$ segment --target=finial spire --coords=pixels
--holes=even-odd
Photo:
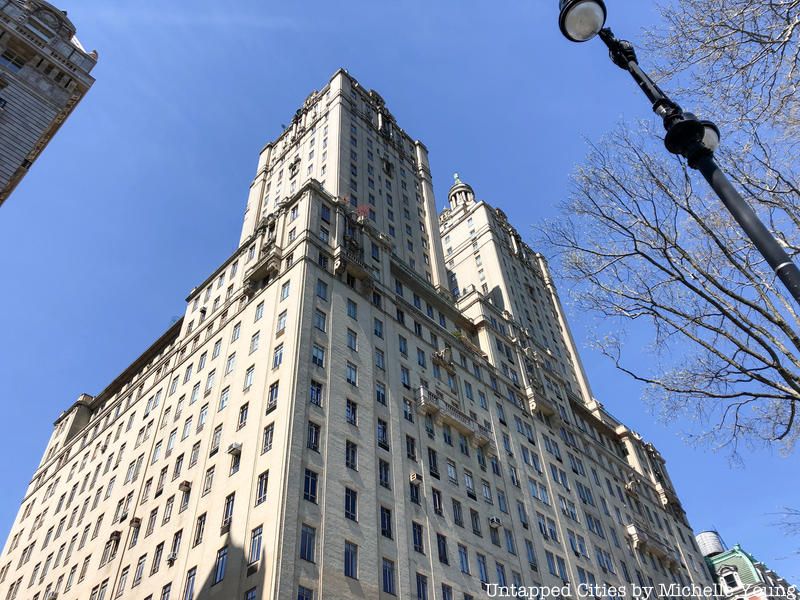
[[[457,172],[453,174],[453,176],[455,184],[460,184],[462,183],[460,177],[458,173]]]

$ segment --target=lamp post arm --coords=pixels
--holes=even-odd
[[[617,39],[610,28],[603,28],[598,35],[608,48],[611,60],[619,67],[629,72],[637,84],[650,101],[654,112],[664,119],[665,130],[669,128],[673,119],[682,117],[683,113],[682,108],[666,94],[639,65],[634,47],[630,42]]]
[[[611,60],[619,67],[628,71],[652,104],[653,111],[662,118],[666,130],[665,145],[670,152],[686,158],[690,167],[700,171],[725,206],[798,304],[800,304],[800,271],[791,258],[727,178],[714,159],[713,149],[703,144],[704,126],[695,116],[684,112],[680,106],[665,94],[646,72],[639,66],[634,47],[630,42],[617,39],[609,28],[603,28],[598,35],[608,48]]]

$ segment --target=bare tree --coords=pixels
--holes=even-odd
[[[573,295],[581,308],[604,317],[598,344],[622,370],[646,384],[647,396],[670,418],[691,417],[702,424],[698,438],[736,451],[739,441],[764,441],[790,451],[800,435],[800,311],[766,264],[703,181],[664,151],[660,132],[648,123],[620,126],[603,141],[592,145],[585,163],[575,172],[572,196],[563,204],[561,218],[541,228],[542,235],[560,262],[562,274],[574,282]],[[662,7],[665,26],[647,33],[647,45],[658,65],[663,85],[676,89],[682,105],[695,107],[722,125],[725,149],[719,160],[746,198],[793,255],[800,251],[800,192],[796,162],[800,115],[800,95],[795,94],[800,78],[800,0],[681,0]],[[641,354],[641,349],[624,347],[625,337],[614,333],[629,321],[646,322],[653,336],[651,369],[630,368],[627,353]]]

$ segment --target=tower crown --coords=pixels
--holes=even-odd
[[[455,208],[460,204],[469,204],[475,202],[475,196],[473,188],[468,184],[462,181],[458,173],[454,173],[454,183],[448,193],[448,199],[451,208]]]

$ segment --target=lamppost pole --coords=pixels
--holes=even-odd
[[[571,41],[584,42],[598,35],[608,48],[611,60],[618,66],[629,73],[652,104],[653,111],[662,118],[666,132],[665,145],[669,152],[686,158],[689,167],[698,170],[704,177],[751,241],[783,283],[796,302],[800,305],[800,271],[783,248],[728,179],[713,157],[720,141],[720,132],[711,121],[700,121],[693,114],[684,112],[678,104],[668,97],[639,65],[633,45],[627,41],[617,39],[609,28],[604,28],[606,9],[603,0],[560,0],[560,24],[562,32]]]

